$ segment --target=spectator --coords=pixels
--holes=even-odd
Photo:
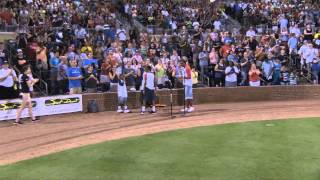
[[[17,80],[17,76],[14,70],[9,67],[9,65],[8,61],[4,61],[2,67],[1,69],[0,67],[0,99],[10,99],[17,98],[17,87],[15,83]]]
[[[164,87],[165,81],[166,70],[163,63],[162,64],[162,60],[158,60],[158,62],[156,66],[155,67],[155,73],[157,81],[157,85],[159,89],[165,88]]]
[[[290,37],[288,41],[289,53],[290,54],[296,54],[297,52],[298,44],[298,40],[294,33],[293,33],[289,35],[291,36]]]
[[[225,74],[226,74],[225,79],[225,86],[228,87],[236,87],[237,85],[237,74],[239,73],[239,69],[234,65],[233,61],[229,61],[228,63],[228,67],[226,67]]]
[[[167,65],[166,74],[168,80],[169,86],[167,87],[172,88],[173,88],[175,84],[175,71],[176,67],[174,63],[170,60]]]
[[[281,70],[281,85],[289,85],[290,81],[290,73],[287,67],[285,66],[283,66]]]
[[[300,62],[300,66],[301,74],[303,74],[303,68],[305,64],[306,66],[306,61],[308,53],[308,43],[305,39],[304,42],[302,46],[300,48],[298,52],[298,55],[299,53],[301,59]]]
[[[273,76],[272,80],[273,78],[273,80],[272,84],[275,85],[280,85],[281,77],[281,63],[279,59],[276,59],[273,63],[274,65]]]
[[[104,60],[104,61],[101,66],[100,85],[101,83],[102,91],[105,92],[106,92],[110,90],[110,79],[109,74],[112,68],[112,66],[110,62],[106,57]]]
[[[47,49],[41,41],[38,45],[38,46],[36,50],[37,55],[36,56],[36,61],[38,70],[40,70],[44,71],[48,70],[48,64],[47,53]]]
[[[60,62],[59,58],[58,58],[60,55],[58,51],[57,51],[53,53],[50,53],[50,58],[49,63],[51,68],[50,71],[50,78],[51,90],[52,90],[51,94],[58,94],[59,92],[58,87],[58,70]]]
[[[261,73],[259,69],[257,69],[255,64],[251,64],[250,70],[249,73],[249,85],[255,87],[260,86],[260,75]]]
[[[220,20],[218,19],[216,19],[213,24],[214,28],[216,31],[220,31],[221,29],[222,24]]]
[[[68,69],[67,73],[69,81],[69,88],[70,94],[81,94],[82,92],[81,80],[83,77],[81,71],[81,70],[77,65],[77,61],[75,60],[71,60],[70,63],[70,67]]]
[[[117,71],[115,67],[111,69],[109,73],[110,83],[111,81],[110,86],[110,90],[113,92],[115,92],[117,88],[118,82],[118,75],[116,71]],[[120,72],[119,76],[121,74]]]
[[[83,45],[80,51],[82,52],[80,53],[84,53],[88,55],[89,53],[93,54],[93,49],[90,43],[88,42],[90,41],[85,41],[84,43],[84,47]]]
[[[226,66],[225,68],[225,63],[224,59],[220,59],[219,63],[215,67],[215,73],[214,78],[215,86],[219,87],[223,87],[224,86],[225,78],[225,72]]]
[[[196,88],[198,85],[198,73],[195,68],[196,67],[192,67],[192,75],[191,73],[192,78],[192,82],[193,88]]]
[[[90,66],[88,65],[93,65],[94,70],[95,69],[98,68],[98,60],[93,58],[93,54],[90,52],[89,51],[87,58],[85,59],[84,60],[82,64],[82,66],[85,70],[86,69]]]
[[[4,61],[6,60],[7,56],[7,54],[4,48],[4,46],[3,42],[0,42],[0,68],[2,66]]]
[[[125,68],[123,73],[125,76],[126,84],[128,84],[128,86],[127,86],[131,91],[135,91],[136,90],[135,88],[135,84],[134,84],[135,82],[136,70],[133,68],[131,60],[130,62],[128,62]]]
[[[290,34],[294,34],[295,37],[298,38],[301,36],[301,31],[299,27],[298,28],[298,24],[294,24],[294,26],[291,26],[289,30],[290,32]]]
[[[244,55],[243,59],[242,57],[240,63],[241,79],[240,86],[246,86],[248,82],[247,82],[249,70],[250,65],[248,53],[246,52],[245,51]]]
[[[202,84],[204,84],[205,78],[205,76],[208,70],[209,56],[208,52],[205,49],[199,53],[199,60],[200,72],[201,80]]]
[[[61,56],[60,58],[60,62],[58,66],[58,70],[57,79],[59,87],[59,93],[62,94],[66,94],[68,91],[68,73],[67,75],[68,69],[68,65],[67,57],[65,56]]]
[[[209,53],[210,64],[214,66],[219,62],[219,56],[215,48],[212,48],[210,54]]]
[[[266,58],[262,64],[262,74],[265,85],[271,85],[273,75],[274,71],[274,64],[271,58],[272,58],[272,54],[270,54],[269,53],[268,58]]]
[[[253,27],[251,26],[249,30],[246,32],[246,36],[248,37],[252,37],[256,36],[256,33]]]
[[[310,24],[309,23],[306,27],[305,31],[304,29],[304,35],[303,33],[304,39],[304,40],[311,41],[312,41],[314,37],[313,33],[314,34],[313,30]]]
[[[27,65],[29,65],[29,63],[26,59],[24,55],[22,50],[20,49],[18,49],[17,52],[17,58],[15,62],[15,65],[19,71],[19,73],[23,72],[23,67]]]
[[[94,67],[93,65],[89,65],[86,72],[85,77],[84,75],[85,85],[87,93],[96,93],[97,91],[97,84],[99,84],[98,77],[97,79],[97,75],[94,71]]]
[[[116,32],[117,36],[117,37],[120,41],[125,42],[127,39],[126,31],[121,24],[119,28],[118,28]]]
[[[76,43],[75,41],[76,47],[81,47],[85,42],[86,37],[88,36],[87,32],[83,26],[82,28],[79,24],[76,30],[75,29],[75,33]]]

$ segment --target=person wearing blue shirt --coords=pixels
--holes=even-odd
[[[109,25],[105,25],[104,27],[104,31],[105,35],[107,38],[111,38],[113,42],[116,38],[116,30],[114,28],[110,28],[110,26]]]
[[[93,58],[93,57],[92,53],[88,53],[88,57],[83,61],[82,66],[83,68],[87,69],[88,66],[94,64],[95,68],[94,66],[94,69],[98,68],[98,60]]]
[[[293,32],[290,36],[290,37],[288,41],[289,52],[290,54],[294,53],[297,53],[298,39],[296,38],[294,33]]]
[[[75,60],[71,60],[70,62],[70,66],[72,67],[69,67],[67,73],[69,81],[69,84],[70,94],[81,94],[82,90],[81,83],[82,75],[81,70],[78,66],[77,68],[77,61]]]
[[[229,55],[227,57],[227,61],[231,61],[235,63],[236,64],[238,64],[239,59],[235,54],[233,51],[229,51]]]
[[[58,91],[58,86],[59,88],[57,79],[58,73],[58,68],[60,61],[61,60],[57,57],[59,57],[59,53],[57,50],[55,53],[51,52],[50,55],[49,63],[51,68],[50,71],[50,77],[51,90],[52,90],[51,94],[58,94],[59,90]]]
[[[280,85],[281,81],[281,63],[279,59],[275,59],[275,61],[273,61],[274,68],[273,71],[273,80],[272,85]]]

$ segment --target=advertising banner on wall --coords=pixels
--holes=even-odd
[[[69,113],[76,112],[81,112],[83,108],[82,105],[82,95],[68,95],[64,96],[54,96],[48,97],[34,98],[32,99],[33,111],[34,115],[37,116],[44,116],[49,115]],[[1,100],[0,103],[0,121],[5,120],[15,119],[16,117],[16,113],[20,106],[21,101],[20,99],[16,99],[14,100]],[[23,111],[22,116],[22,118],[29,117],[28,113],[28,109],[27,108]]]

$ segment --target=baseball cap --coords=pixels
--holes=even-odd
[[[22,49],[17,49],[17,53],[21,53],[20,52],[22,53],[23,52]]]

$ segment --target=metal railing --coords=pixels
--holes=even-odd
[[[45,30],[49,30],[56,31],[63,29],[63,27],[62,26],[58,27],[49,27],[45,25],[35,26],[31,26],[13,25],[3,25],[5,26],[0,26],[0,32],[9,32],[24,33],[33,32],[37,32]],[[88,33],[92,33],[97,32],[96,28],[91,28],[85,27],[85,29]],[[69,28],[73,31],[76,30],[77,26],[75,25]],[[109,28],[111,29],[115,29],[117,28],[111,27]],[[103,27],[103,25],[100,26]]]
[[[264,24],[259,24],[261,25],[256,25],[255,27],[257,34],[262,35],[268,33],[273,32],[273,28],[268,27],[268,25]],[[320,29],[319,25],[318,27],[314,24],[311,25],[313,32],[316,32],[317,29]],[[305,27],[300,27],[302,28],[299,28],[302,34],[303,34]],[[278,31],[280,30],[278,27]]]

